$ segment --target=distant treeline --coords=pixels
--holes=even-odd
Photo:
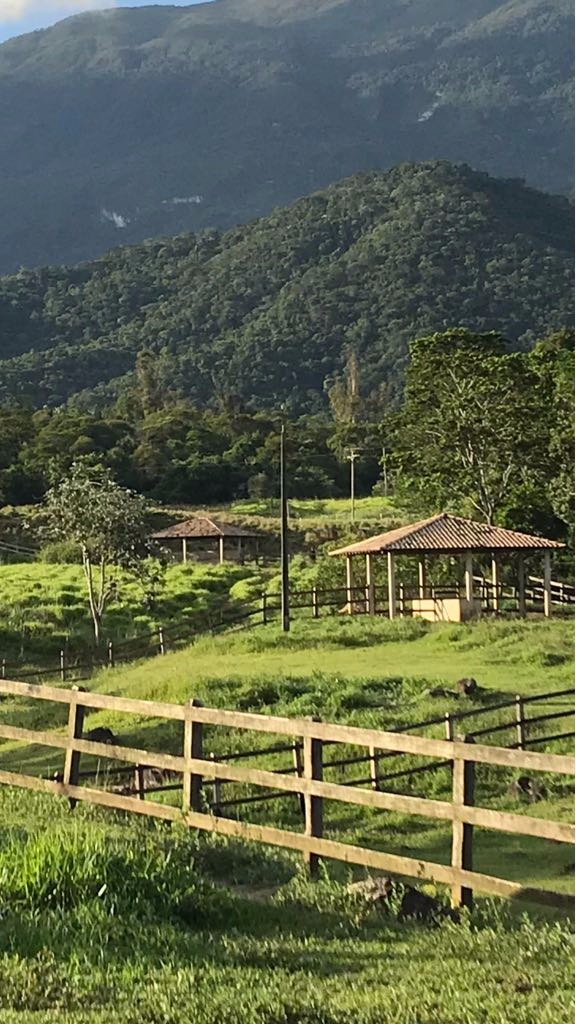
[[[295,498],[342,496],[349,493],[350,455],[354,455],[357,494],[381,493],[390,488],[415,511],[429,512],[444,508],[570,540],[573,520],[573,336],[568,330],[549,335],[529,352],[512,353],[502,336],[456,329],[413,341],[403,401],[399,406],[386,405],[381,391],[366,384],[361,357],[351,348],[343,373],[333,379],[326,411],[286,419],[290,496]],[[89,458],[110,467],[119,482],[163,503],[212,504],[247,497],[273,497],[278,493],[279,435],[283,412],[264,412],[238,400],[218,401],[208,408],[166,392],[162,386],[162,357],[146,350],[139,355],[133,381],[119,399],[97,414],[70,408],[36,409],[7,401],[0,409],[0,505],[41,502],[46,489],[80,458]]]

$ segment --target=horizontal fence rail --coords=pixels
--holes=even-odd
[[[480,807],[474,804],[474,768],[479,764],[573,776],[573,760],[568,756],[489,746],[465,738],[439,739],[398,732],[204,707],[193,701],[184,706],[7,680],[1,680],[0,694],[58,703],[68,707],[67,731],[26,729],[0,722],[0,739],[48,747],[64,753],[64,768],[55,778],[44,778],[21,771],[0,770],[0,782],[68,798],[72,807],[79,801],[183,823],[191,827],[274,845],[301,852],[314,875],[321,856],[449,885],[455,905],[470,905],[472,890],[563,907],[571,903],[567,896],[473,871],[473,826],[573,844],[573,827],[565,823]],[[324,800],[450,822],[452,826],[452,862],[450,866],[384,852],[325,838],[323,827]],[[452,768],[452,800],[438,800],[384,791],[379,788],[359,789],[357,783],[328,781],[324,776],[325,770],[354,762],[356,758],[324,758],[325,746],[351,745],[364,748],[372,766],[383,756],[398,753],[439,760]],[[99,742],[84,735],[84,718],[89,710],[103,710],[183,723],[181,754],[150,751],[114,742]],[[262,799],[296,798],[304,820],[304,833],[220,816],[225,805],[255,803],[249,796],[233,801],[222,800],[221,785],[230,782],[263,788]],[[274,736],[274,742],[250,751],[205,756],[205,727]],[[80,771],[81,756],[92,756],[107,762],[122,762],[122,774],[134,776],[131,794],[112,792],[96,785],[81,785],[83,779],[105,779],[107,771]],[[292,754],[292,766],[273,770],[236,763],[251,756],[256,758],[271,754]],[[150,794],[180,789],[180,808],[149,800]],[[203,791],[207,785],[213,789],[213,811],[206,811]],[[146,787],[146,775],[157,772],[154,787]]]

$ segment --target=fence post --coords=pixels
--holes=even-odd
[[[135,766],[134,779],[135,791],[139,800],[145,800],[145,792],[144,769],[142,765],[139,764]]]
[[[193,708],[202,706],[198,700],[193,699],[188,702],[184,724],[184,758],[203,759],[203,728],[202,723],[194,720]],[[185,813],[190,810],[197,812],[201,811],[202,777],[197,771],[189,771],[185,770],[183,774],[183,809]]]
[[[319,613],[318,592],[317,587],[313,586],[311,591],[312,599],[312,612],[314,620],[319,618]]]
[[[369,748],[371,785],[374,791],[379,791],[378,768],[378,759],[376,753],[375,747],[371,746]]]
[[[1,662],[1,676],[4,680],[6,677],[6,660],[4,657]]]
[[[267,596],[264,591],[261,596],[262,623],[266,625],[268,621],[267,612]]]
[[[295,740],[292,749],[293,761],[295,772],[297,778],[303,778],[302,746],[299,740]],[[298,804],[304,821],[305,819],[305,802],[303,793],[298,793]]]
[[[65,650],[61,648],[60,653],[60,678],[63,683],[66,679],[66,669]]]
[[[72,686],[70,694],[69,714],[67,736],[67,745],[65,752],[64,768],[62,781],[65,786],[76,786],[78,782],[80,752],[72,749],[73,741],[82,737],[85,712],[84,708],[78,701],[78,696],[83,690],[77,686]],[[74,798],[69,798],[70,809],[73,810],[77,802]]]
[[[526,736],[524,710],[524,703],[521,695],[516,695],[515,701],[516,721],[516,736],[517,740],[516,745],[520,750],[524,750],[526,746]]]
[[[164,630],[161,625],[158,629],[158,633],[159,651],[160,655],[166,655],[166,647],[165,643]]]
[[[212,788],[212,814],[217,817],[221,816],[220,802],[221,800],[221,780],[217,778],[214,778]],[[214,752],[210,752],[209,758],[213,763],[217,761],[217,758]]]
[[[453,727],[454,725],[451,713],[446,711],[445,716],[445,737],[447,741],[453,741],[454,737],[454,731]]]
[[[304,779],[322,781],[323,775],[322,740],[310,737],[303,737]],[[305,812],[305,836],[310,837],[321,838],[323,833],[323,801],[321,797],[304,794]],[[319,855],[315,853],[306,851],[304,855],[304,860],[308,868],[309,873],[312,878],[317,878],[319,871]],[[319,722],[319,718],[313,718],[312,721]]]
[[[113,669],[115,664],[113,643],[110,639],[107,646],[108,656],[108,666]]]
[[[460,807],[474,805],[475,762],[454,757],[453,762],[453,792],[452,796],[453,810],[456,814]],[[473,870],[473,826],[454,819],[452,827],[452,867],[469,871]],[[464,907],[471,908],[473,901],[473,891],[460,883],[452,883],[452,906],[457,907]],[[465,736],[460,738],[460,742],[473,744],[474,740]]]

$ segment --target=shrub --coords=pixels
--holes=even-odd
[[[71,564],[80,564],[82,559],[80,546],[72,541],[59,541],[47,543],[43,546],[39,554],[40,560],[46,563]]]

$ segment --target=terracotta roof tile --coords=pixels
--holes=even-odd
[[[228,523],[221,522],[206,516],[198,516],[151,534],[153,539],[188,538],[206,539],[223,537],[254,538],[258,536],[256,533]]]
[[[441,552],[512,550],[539,550],[565,547],[560,542],[526,534],[451,515],[446,512],[424,520],[387,532],[330,552],[331,556],[392,552],[404,553],[415,552]]]

